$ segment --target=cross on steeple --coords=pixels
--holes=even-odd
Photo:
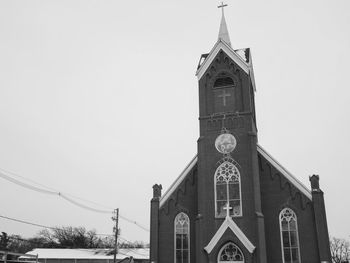
[[[228,6],[222,2],[220,3],[222,4],[217,7],[222,9],[222,16],[220,26],[218,39],[220,39],[224,41],[224,42],[230,46],[231,46],[231,44],[229,34],[228,32],[226,23],[224,13],[224,7]]]
[[[223,4],[223,2],[220,3],[222,4],[218,6],[218,8],[222,8],[222,15],[224,12],[224,7],[228,6],[226,5],[228,4]]]
[[[231,211],[232,207],[231,208],[228,201],[226,205],[223,209],[226,210],[226,217],[230,217],[230,209]]]

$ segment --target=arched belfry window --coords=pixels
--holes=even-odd
[[[213,100],[213,111],[216,112],[225,112],[230,111],[234,112],[238,109],[236,104],[238,103],[236,100],[237,92],[235,88],[235,84],[236,84],[232,78],[228,76],[224,73],[220,73],[216,78],[213,84],[212,90]]]
[[[231,216],[242,216],[241,195],[241,186],[240,173],[238,169],[232,162],[228,161],[224,161],[216,170],[215,175],[215,202],[216,216],[221,217],[225,217],[227,212],[226,211],[227,203],[229,203]]]
[[[232,87],[234,86],[234,82],[232,78],[228,77],[221,77],[217,79],[216,79],[214,83],[214,88],[225,88]]]
[[[190,222],[189,218],[186,213],[180,212],[175,218],[174,224],[175,226],[175,263],[189,263],[190,261]]]
[[[279,219],[280,223],[281,241],[282,253],[283,263],[300,263],[300,251],[298,235],[297,217],[294,211],[289,208],[285,208],[280,212]]]
[[[240,248],[233,243],[231,242],[226,244],[221,248],[221,249],[218,255],[218,263],[244,263],[244,257],[242,251],[239,249]]]

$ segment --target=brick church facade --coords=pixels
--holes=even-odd
[[[254,98],[255,86],[251,54],[250,49],[234,50],[231,46],[224,15],[222,14],[218,41],[209,53],[202,55],[197,71],[199,87],[199,111],[200,133],[198,141],[198,152],[175,181],[165,193],[161,193],[161,185],[154,185],[151,209],[150,262],[163,263],[222,263],[226,262],[245,263],[308,263],[331,262],[328,233],[323,194],[319,186],[319,178],[316,174],[310,177],[311,189],[305,186],[274,159],[257,141],[257,129]]]

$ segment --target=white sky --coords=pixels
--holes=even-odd
[[[198,89],[195,71],[200,55],[210,51],[217,39],[221,13],[215,0],[135,1],[24,1],[2,0],[0,4],[0,167],[65,193],[72,194],[114,208],[119,207],[122,215],[149,227],[149,205],[153,183],[162,183],[164,191],[196,153],[196,141],[198,137]],[[350,4],[349,0],[327,1],[323,0],[261,1],[228,0],[225,13],[233,48],[251,47],[257,87],[256,100],[260,144],[294,175],[309,187],[308,175],[319,174],[321,187],[325,193],[329,231],[332,236],[346,237],[350,235],[350,199],[348,195],[350,180],[346,165],[348,161],[350,142],[349,102],[350,20]],[[98,233],[111,233],[112,223],[109,214],[99,214],[82,209],[54,196],[45,195],[22,188],[0,178],[0,215],[12,217],[50,226],[70,225],[96,229]],[[39,229],[0,218],[0,230],[29,237],[34,235]],[[148,240],[148,233],[121,219],[122,236],[129,240]]]

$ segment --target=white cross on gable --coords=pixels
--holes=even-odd
[[[231,208],[228,201],[226,205],[223,209],[226,210],[226,217],[230,217],[230,209],[231,211],[232,207]]]

